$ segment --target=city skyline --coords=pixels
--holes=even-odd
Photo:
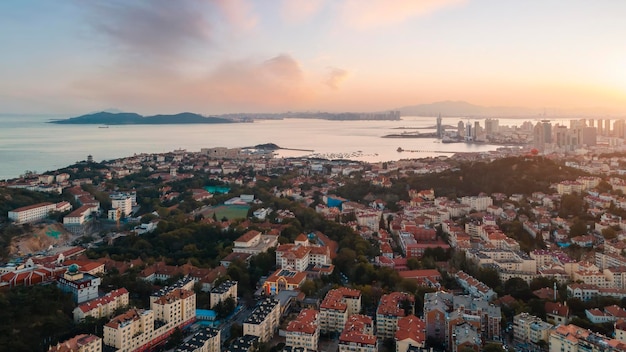
[[[1,112],[74,114],[111,108],[148,114],[187,111],[209,114],[240,112],[281,112],[290,110],[375,111],[445,100],[461,100],[484,106],[513,106],[556,109],[605,108],[614,113],[626,113],[626,49],[620,44],[626,25],[621,19],[626,3],[611,1],[554,1],[517,3],[481,0],[436,0],[387,2],[378,0],[333,2],[324,0],[251,2],[251,0],[219,1],[112,1],[100,3],[25,1],[0,2],[0,44],[5,49],[0,60],[0,100]]]

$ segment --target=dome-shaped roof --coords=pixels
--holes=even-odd
[[[77,273],[79,270],[79,266],[76,264],[71,264],[68,268],[68,272],[71,273]]]

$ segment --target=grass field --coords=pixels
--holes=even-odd
[[[218,220],[220,220],[224,217],[230,220],[241,218],[246,218],[250,206],[242,205],[217,205],[219,206],[212,207],[203,212],[204,218],[212,217],[214,212]]]

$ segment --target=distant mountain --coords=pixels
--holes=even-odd
[[[402,116],[436,116],[440,114],[444,116],[493,116],[498,115],[517,116],[515,115],[524,116],[538,115],[544,112],[540,109],[533,109],[518,107],[488,107],[476,105],[462,101],[443,101],[428,104],[424,104],[402,107],[398,109]]]
[[[144,116],[134,113],[121,113],[99,112],[97,113],[84,115],[67,119],[50,121],[51,123],[62,124],[90,124],[113,125],[121,125],[142,124],[146,125],[155,124],[202,124],[231,123],[235,121],[227,119],[215,117],[205,117],[201,115],[187,112],[171,115],[162,115]]]

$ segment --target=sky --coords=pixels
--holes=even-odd
[[[292,0],[121,0],[100,1],[62,0],[1,0],[0,5],[0,113],[45,114],[80,114],[109,108],[148,114],[188,111],[205,114],[302,111],[378,111],[445,100],[459,100],[486,106],[513,106],[556,109],[603,108],[626,114],[626,1],[618,0]]]

